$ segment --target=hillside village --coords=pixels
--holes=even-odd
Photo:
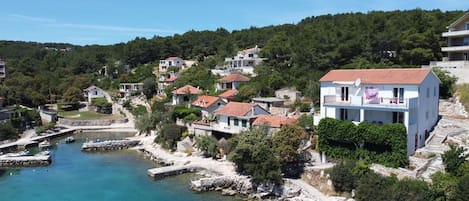
[[[307,184],[317,189],[316,196],[327,196],[342,200],[372,200],[364,189],[374,188],[371,182],[369,187],[359,183],[359,178],[371,181],[387,181],[398,188],[407,185],[398,182],[428,182],[417,187],[413,186],[404,190],[420,196],[431,190],[430,182],[451,180],[456,188],[448,195],[445,187],[435,187],[433,194],[421,199],[440,197],[457,200],[455,194],[465,192],[461,187],[469,177],[467,173],[469,148],[467,141],[469,129],[462,93],[449,93],[447,77],[452,88],[456,84],[466,84],[469,70],[469,49],[466,41],[469,37],[469,12],[450,24],[442,36],[448,39],[448,47],[442,47],[441,51],[448,55],[440,61],[412,68],[394,67],[387,68],[329,69],[319,77],[316,84],[305,84],[308,88],[298,88],[282,78],[275,80],[273,74],[281,73],[264,65],[271,61],[281,66],[290,64],[277,58],[264,57],[264,47],[271,51],[272,46],[250,46],[224,58],[223,62],[210,62],[210,55],[203,59],[185,59],[184,55],[172,55],[153,63],[140,64],[138,68],[125,70],[122,63],[112,62],[94,74],[100,74],[100,83],[82,82],[87,85],[75,92],[68,90],[63,95],[67,102],[51,101],[38,107],[37,115],[26,116],[26,110],[35,112],[35,108],[26,107],[22,113],[13,104],[3,103],[0,112],[0,120],[6,122],[18,115],[22,117],[20,131],[33,132],[37,137],[56,128],[97,129],[112,129],[134,131],[146,143],[164,148],[184,157],[200,156],[223,162],[230,160],[242,175],[248,174],[262,182],[276,182],[283,176],[302,182],[299,186]],[[235,146],[243,143],[257,147],[256,143],[269,144],[268,148],[259,145],[259,151],[263,147],[262,159],[256,159],[248,148],[240,148]],[[450,151],[460,153],[452,159],[459,160],[458,171],[444,173]],[[263,85],[262,75],[272,75],[269,88],[264,91],[256,90],[253,85]],[[8,78],[9,63],[0,59],[0,79]],[[79,119],[89,112],[99,116],[92,125],[85,123],[88,119]],[[129,72],[119,84],[112,81],[112,77]],[[111,91],[97,85],[115,87]],[[75,51],[71,48],[61,53],[66,54]],[[317,94],[305,95],[304,90]],[[280,85],[271,84],[282,81],[287,82]],[[355,183],[347,184],[351,179],[356,179]],[[209,69],[201,69],[206,65],[210,65]],[[49,88],[49,99],[53,98]],[[356,174],[352,169],[362,171]],[[8,97],[0,100],[11,101]],[[9,140],[1,144],[13,143]],[[322,200],[316,197],[309,200]]]

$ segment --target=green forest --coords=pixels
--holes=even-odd
[[[329,70],[340,68],[356,68],[417,67],[432,60],[439,60],[443,56],[439,48],[447,43],[440,35],[450,23],[462,15],[462,11],[443,12],[439,10],[428,11],[416,9],[405,11],[350,13],[307,17],[298,23],[263,27],[252,27],[241,30],[228,31],[222,27],[212,31],[191,31],[166,37],[136,38],[128,42],[111,45],[96,45],[78,46],[70,44],[24,42],[16,41],[0,41],[0,58],[7,63],[7,78],[1,81],[0,96],[4,97],[7,104],[21,104],[29,106],[36,106],[51,102],[73,100],[78,92],[92,84],[108,89],[116,89],[119,82],[127,82],[142,81],[149,77],[150,73],[160,60],[170,56],[176,56],[186,59],[197,60],[199,64],[183,73],[176,83],[177,87],[189,83],[210,91],[217,77],[210,74],[209,69],[223,63],[224,57],[231,57],[239,50],[252,47],[257,45],[262,48],[261,56],[269,59],[254,70],[258,75],[243,90],[261,95],[272,95],[274,90],[289,86],[294,87],[316,102],[319,95],[319,86],[318,79]],[[106,76],[97,72],[106,65],[110,74]],[[129,72],[124,71],[125,64],[133,70]],[[71,51],[59,51],[68,47]]]

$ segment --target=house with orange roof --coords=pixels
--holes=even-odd
[[[202,112],[202,116],[204,117],[208,117],[210,115],[217,109],[221,106],[225,105],[226,103],[220,97],[216,97],[207,95],[202,95],[204,96],[198,96],[198,98],[196,100],[192,102],[192,106],[200,108]]]
[[[216,90],[223,90],[234,89],[236,90],[241,84],[246,83],[250,81],[250,78],[240,74],[234,73],[229,75],[228,75],[219,79],[217,84],[216,85]]]
[[[320,79],[320,114],[321,118],[331,118],[351,121],[357,124],[364,121],[378,124],[395,123],[401,123],[407,128],[407,151],[409,155],[414,153],[416,149],[425,145],[425,140],[429,137],[429,133],[438,120],[439,88],[440,81],[436,75],[430,69],[420,68],[413,68],[411,69],[365,69],[343,70],[333,70],[329,72]]]
[[[221,97],[223,101],[228,102],[232,100],[233,100],[233,99],[238,93],[238,91],[233,89],[229,89],[231,90],[228,90],[220,94],[219,95],[220,99]]]
[[[186,85],[182,87],[172,91],[173,97],[172,105],[177,105],[187,101],[192,104],[192,100],[196,98],[197,98],[198,95],[202,93],[202,90],[198,88],[194,87],[190,85]]]
[[[269,112],[264,109],[258,105],[250,103],[230,102],[225,105],[219,106],[221,107],[213,112],[217,116],[218,122],[193,122],[195,135],[202,134],[209,134],[222,137],[230,137],[233,135],[238,134],[244,131],[248,131],[252,126],[252,124],[257,117],[261,115],[269,115]]]
[[[269,131],[269,134],[274,134],[278,131],[279,131],[281,127],[285,125],[289,125],[295,123],[297,120],[297,118],[287,117],[278,116],[266,115],[261,115],[256,118],[252,124],[255,127],[267,127]]]

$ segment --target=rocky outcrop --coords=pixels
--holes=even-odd
[[[287,200],[287,199],[299,196],[301,194],[301,190],[299,187],[288,185],[281,185],[269,183],[259,183],[255,182],[251,179],[245,176],[219,176],[221,177],[202,178],[197,180],[191,181],[191,189],[195,191],[205,191],[220,190],[225,195],[231,195],[240,194],[255,198],[274,198],[280,200]]]
[[[83,144],[81,150],[84,151],[105,151],[118,150],[125,149],[136,146],[141,142],[138,140],[108,140],[110,141],[96,142],[87,142]]]

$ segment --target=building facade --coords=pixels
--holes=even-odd
[[[395,123],[401,123],[407,128],[407,150],[409,155],[414,153],[416,149],[425,145],[425,141],[433,127],[438,120],[439,88],[440,81],[436,75],[429,69],[362,69],[360,70],[332,70],[320,79],[321,88],[320,91],[320,114],[321,118],[331,118],[351,121],[357,124],[364,121],[378,124]]]
[[[170,57],[164,60],[160,60],[159,67],[159,72],[162,73],[166,72],[169,67],[176,67],[181,69],[182,67],[183,69],[184,60],[178,57]]]
[[[246,83],[250,81],[250,78],[240,74],[233,73],[233,74],[228,75],[218,80],[218,82],[216,85],[216,90],[229,90],[234,89],[232,90],[237,90],[240,85],[244,83]]]
[[[4,61],[0,59],[0,78],[5,78],[6,76],[6,63]]]

